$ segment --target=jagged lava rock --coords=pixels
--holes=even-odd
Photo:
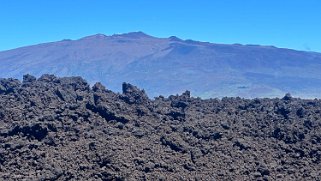
[[[321,174],[321,100],[306,100],[292,97],[289,93],[283,99],[248,99],[236,98],[204,99],[191,97],[189,90],[180,95],[150,99],[144,91],[128,83],[123,83],[123,93],[114,93],[98,82],[91,88],[87,82],[80,77],[66,77],[62,78],[46,74],[37,79],[30,75],[24,75],[22,83],[15,79],[0,79],[0,180],[155,180],[159,179],[166,180],[320,180]]]

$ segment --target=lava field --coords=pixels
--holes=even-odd
[[[30,75],[25,75],[22,82],[16,79],[0,79],[0,180],[196,180],[321,180],[321,99],[307,100],[292,97],[289,93],[282,98],[268,99],[245,99],[239,98],[203,99],[191,97],[189,90],[182,94],[166,97],[160,96],[153,99],[148,98],[145,92],[128,83],[122,85],[123,93],[114,93],[99,83],[91,86],[80,77],[69,77],[59,78],[52,75],[44,75],[37,79]]]

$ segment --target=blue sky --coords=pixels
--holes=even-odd
[[[197,0],[164,0],[160,1],[142,0],[45,0],[2,0],[0,4],[0,50],[6,50],[22,46],[65,39],[76,39],[93,34],[100,33],[109,35],[117,33],[123,33],[135,31],[142,31],[148,34],[159,37],[168,37],[174,35],[184,39],[191,39],[219,43],[231,43],[273,45],[280,47],[321,52],[321,0]]]

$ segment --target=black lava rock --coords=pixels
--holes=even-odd
[[[306,100],[295,98],[288,94],[281,99],[255,99],[229,98],[204,100],[191,97],[189,90],[181,95],[165,97],[161,96],[153,100],[149,99],[144,90],[124,82],[122,94],[112,92],[97,82],[91,89],[89,84],[80,77],[70,77],[60,78],[53,75],[44,75],[37,79],[30,75],[24,75],[22,83],[15,79],[0,79],[0,180],[321,180],[321,169],[321,100]]]

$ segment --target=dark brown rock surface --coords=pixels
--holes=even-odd
[[[44,75],[38,79],[27,74],[22,83],[14,79],[0,79],[0,180],[321,180],[321,100],[304,100],[292,97],[288,94],[282,99],[253,99],[229,98],[204,100],[191,97],[188,91],[182,94],[165,98],[161,96],[152,100],[147,97],[145,92],[127,83],[123,84],[123,94],[118,94],[110,91],[98,82],[92,89],[86,81],[79,77],[59,78],[52,75]]]

